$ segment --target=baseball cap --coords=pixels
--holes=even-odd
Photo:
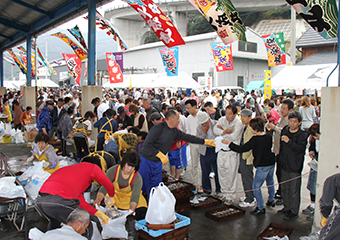
[[[241,103],[238,101],[236,101],[232,104],[237,107],[237,106],[242,107]]]
[[[251,117],[252,115],[252,111],[249,109],[244,109],[240,111],[240,115],[242,116],[246,116]]]
[[[46,106],[50,105],[53,106],[54,106],[54,102],[50,100],[46,101]]]
[[[250,97],[247,101],[250,107],[255,107],[255,101],[253,97]]]
[[[210,117],[208,113],[206,112],[199,111],[197,114],[197,122],[198,124],[202,124],[208,121]]]
[[[151,114],[149,120],[149,121],[156,120],[160,119],[161,117],[161,115],[157,112],[155,112]]]
[[[121,114],[125,111],[123,106],[119,106],[121,107],[118,107],[117,111],[118,115],[123,115]]]

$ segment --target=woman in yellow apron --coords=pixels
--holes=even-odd
[[[96,199],[93,204],[97,204],[99,205],[104,198],[106,203],[111,202],[110,206],[115,206],[120,209],[125,210],[129,209],[135,212],[135,216],[130,215],[127,219],[129,228],[129,235],[135,235],[135,230],[134,226],[135,220],[140,220],[145,218],[147,203],[141,191],[143,183],[142,182],[142,178],[138,172],[139,167],[140,163],[140,158],[137,152],[132,151],[126,153],[123,158],[120,165],[114,166],[107,170],[106,174],[108,178],[112,181],[115,189],[115,194],[113,198],[108,197],[107,193],[104,187],[100,188]]]
[[[111,135],[116,131],[117,131],[117,123],[114,119],[116,115],[116,112],[112,109],[108,109],[103,113],[103,117],[97,121],[94,125],[94,127],[99,127],[100,129],[98,135],[96,144],[95,151],[100,151],[104,149],[104,145],[105,141],[109,141],[111,139]]]
[[[46,161],[43,165],[43,169],[51,174],[57,170],[59,169],[59,161],[54,148],[53,146],[48,144],[49,140],[49,136],[41,132],[36,136],[35,140],[35,144],[33,144],[32,149],[32,157],[29,159],[32,160],[35,158],[40,161],[46,160],[44,161]]]

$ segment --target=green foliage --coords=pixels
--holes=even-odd
[[[188,32],[187,35],[189,36],[206,33],[214,31],[210,24],[209,23],[203,15],[199,14],[191,14],[193,15],[189,15],[187,30],[188,28]]]
[[[145,38],[144,43],[144,44],[156,42],[160,41],[160,40],[156,34],[152,31],[150,31],[148,36]]]

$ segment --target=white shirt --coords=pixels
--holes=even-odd
[[[186,132],[186,120],[187,120],[185,116],[184,115],[180,115],[180,119],[179,117],[180,122],[178,126],[181,131]]]
[[[97,111],[98,121],[101,117],[102,118],[104,112],[109,108],[107,104],[103,103],[102,103],[98,106]]]
[[[137,91],[134,93],[134,99],[137,99],[137,101],[140,96],[141,98],[141,92]]]
[[[198,114],[200,110],[198,110],[198,113],[197,111],[196,116],[191,115],[191,114],[187,117],[186,124],[186,133],[196,136],[196,130],[198,125],[197,118]]]
[[[215,96],[210,95],[204,99],[204,103],[209,102],[211,102],[215,108],[216,106],[217,108],[217,100]]]
[[[84,237],[75,231],[71,226],[65,225],[61,228],[60,228],[48,231],[44,234],[40,240],[64,240],[68,239],[77,240],[84,240],[88,239]]]

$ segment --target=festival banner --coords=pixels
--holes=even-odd
[[[61,39],[69,45],[74,51],[79,58],[81,62],[82,61],[87,58],[87,52],[80,46],[73,41],[67,36],[64,34],[60,32],[56,33],[51,35],[57,37]]]
[[[80,85],[81,69],[81,62],[79,58],[76,54],[68,54],[62,53],[63,57],[65,60],[68,67],[70,71],[70,72],[74,78],[78,85]]]
[[[26,74],[27,73],[27,69],[25,65],[23,63],[15,54],[12,49],[6,49],[9,53],[11,56],[13,60],[17,65],[19,67],[23,74]]]
[[[167,74],[167,76],[178,76],[178,56],[179,48],[177,47],[173,47],[171,48],[160,48],[158,49],[162,59],[165,70]]]
[[[271,97],[271,81],[272,77],[271,74],[271,70],[267,70],[266,72],[265,70],[265,78],[264,95],[264,99],[270,99]]]
[[[278,33],[275,33],[274,35],[275,37],[275,41],[281,49],[282,51],[282,52],[286,53],[285,45],[284,40],[284,33],[282,32]]]
[[[3,55],[4,60],[5,60],[14,66],[15,66],[15,62],[8,57],[9,56]]]
[[[21,59],[23,63],[26,67],[27,70],[27,55],[26,51],[21,51],[20,49],[19,53],[16,53]],[[31,53],[31,75],[34,79],[35,77],[35,57],[33,53]]]
[[[275,40],[275,38],[274,34],[270,34],[272,35],[266,35],[262,36],[265,46],[267,50],[268,64],[268,66],[276,66],[286,64],[286,55],[280,48]]]
[[[136,10],[151,28],[162,42],[168,47],[171,47],[185,44],[185,43],[181,36],[172,22],[152,0],[125,0],[130,6]]]
[[[125,51],[129,49],[123,40],[112,26],[110,22],[105,19],[97,10],[96,12],[96,25],[100,25],[99,29],[106,31],[107,35],[111,36],[119,45],[122,51]],[[88,16],[85,17],[85,19],[88,20]]]
[[[57,74],[53,68],[44,57],[40,51],[39,47],[38,49],[37,47],[38,59],[39,63],[40,63],[45,66],[48,70],[49,74],[57,75]],[[32,40],[32,48],[35,52],[35,49],[36,45],[34,41]]]
[[[323,37],[326,39],[333,38],[337,37],[338,17],[338,11],[337,4],[335,0],[324,0],[320,1],[310,0],[286,0],[287,3],[293,6],[293,7],[300,16],[315,30]]]
[[[87,52],[88,50],[88,49],[82,34],[77,24],[74,28],[68,29],[67,29],[77,40],[83,47]]]
[[[106,57],[108,69],[110,81],[110,83],[119,83],[123,82],[123,74],[120,67],[117,63],[115,59],[116,59],[115,55],[112,53],[106,53]]]
[[[230,70],[233,70],[233,65],[232,50],[231,43],[226,45],[224,43],[220,42],[213,42],[211,43],[210,44],[212,49],[214,61],[217,73],[218,72],[226,71]]]
[[[122,72],[124,72],[123,57],[123,53],[121,52],[114,52],[111,54],[114,54],[116,63],[118,64]]]
[[[189,0],[189,2],[197,8],[206,18],[212,27],[217,33],[221,39],[224,44],[231,43],[238,40],[246,42],[246,28],[236,9],[230,0]]]
[[[84,77],[87,77],[87,72],[88,64],[88,60],[85,60],[85,63],[84,66],[85,64]]]

